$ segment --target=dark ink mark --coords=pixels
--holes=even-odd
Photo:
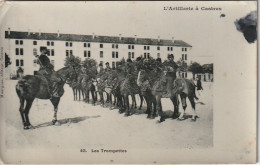
[[[221,17],[225,17],[226,15],[225,14],[221,14],[220,17],[221,19]]]
[[[249,43],[254,43],[257,38],[257,30],[256,32],[257,26],[257,11],[253,11],[246,16],[235,21],[235,24],[238,31],[242,32],[245,38],[248,42]]]

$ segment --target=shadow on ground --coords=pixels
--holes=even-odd
[[[72,123],[78,123],[83,121],[87,119],[94,118],[102,117],[99,115],[96,116],[87,116],[79,117],[69,118],[58,120],[56,125],[63,125],[65,124],[70,125]],[[50,126],[54,125],[52,121],[48,122],[47,122],[37,125],[38,126],[34,126],[34,128],[38,128]]]

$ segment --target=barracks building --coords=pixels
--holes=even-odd
[[[62,68],[66,57],[72,55],[80,57],[82,61],[86,58],[92,58],[96,60],[98,64],[109,62],[111,68],[115,63],[123,58],[126,59],[130,58],[133,60],[140,56],[147,58],[150,57],[156,58],[160,57],[164,61],[167,57],[168,54],[173,54],[175,62],[181,59],[189,64],[190,62],[189,56],[192,46],[181,40],[166,40],[159,37],[155,39],[149,38],[128,37],[118,36],[99,36],[94,34],[90,35],[69,34],[53,33],[48,33],[24,31],[11,31],[8,29],[5,33],[5,42],[6,44],[5,51],[10,57],[12,64],[8,66],[9,74],[16,74],[16,72],[19,67],[23,68],[25,74],[33,74],[40,69],[37,63],[36,55],[40,55],[40,47],[45,46],[49,51],[49,57],[56,70]],[[183,77],[187,77],[187,73],[182,73]]]

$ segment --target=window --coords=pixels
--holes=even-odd
[[[132,52],[132,58],[134,58],[134,52]]]
[[[91,46],[89,42],[88,45],[89,48]]]
[[[103,65],[103,61],[100,61],[100,64]]]
[[[184,78],[184,73],[182,73],[182,78]]]
[[[37,41],[33,41],[33,45],[37,45]]]
[[[115,52],[112,52],[112,58],[115,58]]]
[[[88,57],[91,57],[91,51],[88,51]]]
[[[33,50],[33,55],[36,56],[37,54],[37,49],[35,47]]]
[[[112,48],[116,47],[114,46],[116,45],[112,44]]]
[[[87,57],[87,51],[85,49],[84,53],[84,57]]]
[[[100,51],[100,58],[103,58],[103,51]]]
[[[116,49],[118,49],[118,44],[116,44]]]
[[[187,72],[185,72],[185,78],[187,78]]]
[[[22,60],[20,60],[20,66],[24,66],[24,61]]]
[[[70,42],[70,47],[72,47],[72,42]]]
[[[147,53],[147,58],[150,58],[150,53]]]
[[[69,46],[69,44],[70,43],[66,42],[66,46]]]
[[[87,47],[87,45],[88,44],[84,43],[84,47]]]
[[[157,50],[160,50],[160,47],[158,45]]]
[[[144,50],[146,50],[146,46],[144,46]]]
[[[19,48],[16,48],[16,55],[19,55]]]
[[[52,40],[51,45],[52,46],[54,46],[54,42]]]
[[[118,52],[116,52],[116,58],[118,58]]]
[[[131,56],[131,52],[128,53],[128,57],[130,60]]]
[[[128,45],[128,49],[131,49],[131,45]]]
[[[184,54],[182,54],[182,60],[184,60]]]
[[[100,48],[103,48],[103,44],[100,44]]]
[[[173,51],[173,47],[171,47],[171,51]]]
[[[23,55],[23,48],[20,48],[20,55]]]
[[[53,48],[51,51],[51,56],[54,56],[55,53]]]
[[[20,40],[20,45],[23,45],[23,40]]]
[[[185,54],[185,60],[187,60],[187,54]]]
[[[66,56],[69,56],[69,50],[66,50]]]
[[[132,45],[132,49],[134,49],[134,45]]]
[[[70,55],[73,55],[73,51],[71,49],[70,51]]]
[[[19,45],[19,40],[15,40],[15,44],[18,45]]]
[[[168,47],[168,51],[170,51],[170,47]]]
[[[184,51],[184,48],[182,48],[182,51]]]
[[[146,58],[146,53],[144,53],[144,58]]]
[[[17,58],[16,62],[16,66],[19,66],[19,60]]]
[[[147,46],[147,50],[150,50],[150,46]]]
[[[157,53],[157,58],[160,58],[160,53]]]
[[[47,42],[47,46],[50,46],[50,42],[48,40]]]

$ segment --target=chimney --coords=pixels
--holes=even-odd
[[[10,35],[10,26],[8,29],[8,35]]]
[[[28,35],[30,35],[30,29],[28,29]]]
[[[160,36],[158,36],[158,42],[160,42]]]
[[[60,37],[60,33],[58,29],[57,33],[57,37]]]
[[[119,35],[119,39],[121,42],[122,38],[122,35],[120,33]]]
[[[174,44],[174,37],[172,37],[172,41]]]
[[[135,41],[137,41],[137,35],[135,35]]]
[[[92,38],[95,39],[95,33],[92,33]]]

